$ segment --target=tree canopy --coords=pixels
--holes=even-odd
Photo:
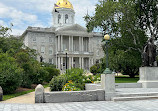
[[[97,29],[99,29],[103,34],[109,34],[111,37],[110,44],[109,42],[110,48],[109,52],[110,56],[110,67],[116,70],[121,70],[122,72],[126,72],[126,74],[132,75],[138,74],[138,69],[141,65],[141,54],[143,51],[143,47],[147,39],[148,33],[147,35],[147,30],[141,28],[140,17],[138,14],[139,7],[138,6],[139,2],[137,2],[134,0],[119,0],[119,2],[115,2],[112,0],[107,0],[107,2],[102,1],[98,4],[96,5],[95,14],[92,16],[87,15],[84,17],[87,24],[86,26],[87,26],[88,31],[93,31]],[[104,58],[103,61],[103,66],[105,61],[105,59]],[[105,49],[105,44],[103,47],[104,51]]]

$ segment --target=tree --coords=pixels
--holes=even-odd
[[[33,50],[32,50],[28,48],[25,49],[21,49],[18,53],[16,53],[15,57],[18,64],[19,64],[19,68],[20,66],[23,70],[22,77],[22,87],[30,88],[31,86],[31,84],[36,83],[37,83],[42,80],[40,79],[41,75],[42,74],[43,74],[40,68],[40,63],[35,59],[35,55],[36,55]]]
[[[93,16],[86,15],[85,18],[86,23],[87,21],[87,25],[88,31],[93,31],[94,29],[98,29],[104,32],[103,33],[103,34],[107,33],[111,35],[112,38],[109,44],[110,46],[109,52],[111,68],[125,72],[131,76],[131,77],[137,73],[138,73],[138,69],[141,65],[141,54],[143,50],[143,46],[145,43],[147,39],[146,35],[144,30],[142,30],[138,27],[136,11],[135,9],[136,5],[134,0],[119,0],[119,2],[114,2],[111,0],[106,1],[108,2],[100,2],[100,4],[97,4],[95,15]],[[131,60],[129,59],[134,58],[132,57],[136,57],[132,60],[136,59],[136,61],[140,61],[133,64]],[[127,70],[127,68],[129,69],[129,67],[134,69],[133,70]],[[103,45],[103,48],[105,52],[105,45]],[[106,61],[103,58],[104,62]],[[117,54],[117,56],[114,55]],[[121,53],[118,52],[123,52]],[[126,63],[131,63],[129,64]]]
[[[153,40],[157,40],[158,36],[158,1],[156,0],[137,0],[136,3],[136,7],[137,13],[136,13],[138,18],[137,21],[141,29],[146,31],[149,36],[153,38]]]
[[[18,67],[18,65],[13,57],[11,57],[6,53],[0,53],[0,85],[2,88],[4,92],[4,94],[11,93],[12,93],[20,86],[21,82],[21,77],[22,69]]]
[[[0,37],[9,37],[10,36],[9,32],[12,31],[11,28],[6,27],[5,27],[1,25],[0,26]],[[13,26],[12,22],[11,24],[11,27]]]

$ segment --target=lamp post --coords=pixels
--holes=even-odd
[[[66,71],[67,69],[67,49],[65,49],[66,57]]]
[[[111,74],[112,73],[110,69],[109,70],[108,57],[108,44],[110,37],[107,33],[104,37],[106,44],[106,68],[103,73],[104,74]]]

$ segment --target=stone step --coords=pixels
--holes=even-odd
[[[129,97],[142,96],[158,96],[158,93],[156,92],[147,92],[145,93],[128,93],[116,94],[115,97]]]
[[[117,102],[115,101],[128,101],[141,100],[145,100],[154,99],[158,99],[158,96],[136,96],[134,97],[114,97],[110,100]]]

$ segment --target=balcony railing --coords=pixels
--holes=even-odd
[[[71,55],[71,54],[78,55],[93,55],[94,53],[95,52],[90,52],[78,51],[68,51],[67,53]],[[56,54],[60,55],[61,53],[61,55],[66,53],[63,51],[58,51]]]

